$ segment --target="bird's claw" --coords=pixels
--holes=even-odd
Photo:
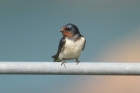
[[[62,66],[63,64],[66,69],[65,63],[67,62],[63,62],[62,61],[61,66]]]
[[[76,63],[78,64],[75,65],[78,65],[80,61],[76,59]]]
[[[77,60],[76,65],[78,65],[80,61],[78,61]]]

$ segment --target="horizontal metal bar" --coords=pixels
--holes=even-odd
[[[140,63],[116,63],[112,62],[108,63],[102,62],[80,62],[77,66],[76,63],[70,62],[65,63],[66,69],[63,64],[62,67],[60,62],[0,62],[0,74],[37,74],[54,75],[140,75]]]

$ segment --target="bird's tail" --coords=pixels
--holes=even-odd
[[[57,55],[55,55],[51,57],[55,59],[54,60],[53,62],[59,62],[63,61],[59,59]]]

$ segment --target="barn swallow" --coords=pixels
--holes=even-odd
[[[63,63],[65,67],[65,65],[64,63],[66,63],[65,60],[71,60],[75,59],[75,60],[77,64],[81,61],[78,60],[82,51],[83,49],[84,51],[86,40],[84,37],[84,36],[81,35],[77,26],[73,24],[69,23],[65,25],[61,28],[60,32],[62,32],[63,37],[61,39],[59,43],[58,50],[56,55],[52,56],[53,59],[54,57],[54,62],[62,62],[61,65],[61,67]]]

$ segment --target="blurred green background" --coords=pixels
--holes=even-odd
[[[59,31],[64,24],[71,23],[77,25],[81,33],[87,40],[86,46],[79,60],[82,62],[140,62],[140,4],[140,0],[0,0],[0,61],[8,62],[9,61],[20,62],[18,61],[31,62],[51,62],[54,60],[50,57],[55,54],[57,51],[59,41],[62,35]],[[140,93],[139,85],[140,85],[140,77],[130,76],[85,76],[57,75],[0,75],[0,93],[64,93],[103,93]]]

